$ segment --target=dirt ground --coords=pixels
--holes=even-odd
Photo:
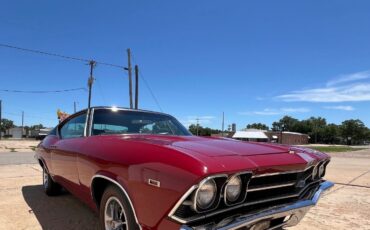
[[[43,193],[41,185],[42,181],[40,167],[35,164],[23,164],[19,165],[6,165],[0,166],[0,229],[98,229],[98,217],[83,204],[68,193],[55,197],[48,197]],[[296,230],[321,229],[325,230],[356,229],[370,229],[370,149],[347,153],[332,153],[332,160],[328,168],[326,178],[337,183],[334,188],[321,199],[318,205],[310,210],[310,211],[299,225],[289,229]]]
[[[24,152],[31,151],[38,145],[40,141],[34,140],[18,140],[6,139],[0,141],[0,153],[3,152],[15,152],[13,151],[20,152]]]

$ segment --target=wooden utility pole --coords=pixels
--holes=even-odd
[[[2,125],[1,127],[2,121],[2,100],[0,100],[0,141],[2,136],[1,135],[1,129]]]
[[[137,111],[138,107],[138,103],[139,97],[138,99],[139,93],[139,70],[138,65],[135,65],[135,108]]]
[[[22,111],[22,137],[20,138],[23,138],[24,122],[24,111]]]
[[[224,113],[223,111],[222,120],[222,134],[221,132],[223,138],[224,134]]]
[[[74,101],[74,113],[76,113],[76,101]]]
[[[133,107],[132,89],[132,75],[131,58],[131,53],[130,49],[127,49],[128,61],[128,68],[127,66],[129,81],[129,95],[130,105],[130,109],[134,108]]]
[[[88,109],[90,109],[91,105],[91,96],[92,86],[94,81],[93,74],[93,70],[96,64],[96,62],[92,60],[89,62],[90,68],[90,75],[88,81],[89,96],[88,97]]]

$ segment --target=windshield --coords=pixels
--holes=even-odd
[[[92,127],[92,135],[100,135],[123,134],[147,134],[170,135],[184,136],[191,135],[187,129],[182,125],[174,118],[168,115],[137,111],[118,110],[106,109],[95,109],[94,111]]]

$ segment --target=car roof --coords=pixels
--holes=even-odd
[[[138,112],[151,113],[165,115],[169,116],[171,115],[161,112],[147,110],[137,109],[132,109],[124,107],[107,106],[94,106],[90,108],[93,109],[115,109],[127,111]],[[87,108],[82,110],[81,110],[73,114],[77,114],[88,110]],[[72,113],[71,115],[73,115]]]

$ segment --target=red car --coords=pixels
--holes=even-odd
[[[315,205],[323,192],[334,185],[322,179],[330,159],[327,154],[307,149],[264,143],[251,143],[222,138],[208,138],[193,136],[173,116],[155,112],[104,107],[95,107],[89,110],[83,110],[69,117],[57,126],[38,146],[36,156],[43,170],[43,186],[47,195],[56,195],[62,187],[100,213],[101,229],[181,229],[185,230],[196,229],[276,229],[296,225],[311,207]]]

